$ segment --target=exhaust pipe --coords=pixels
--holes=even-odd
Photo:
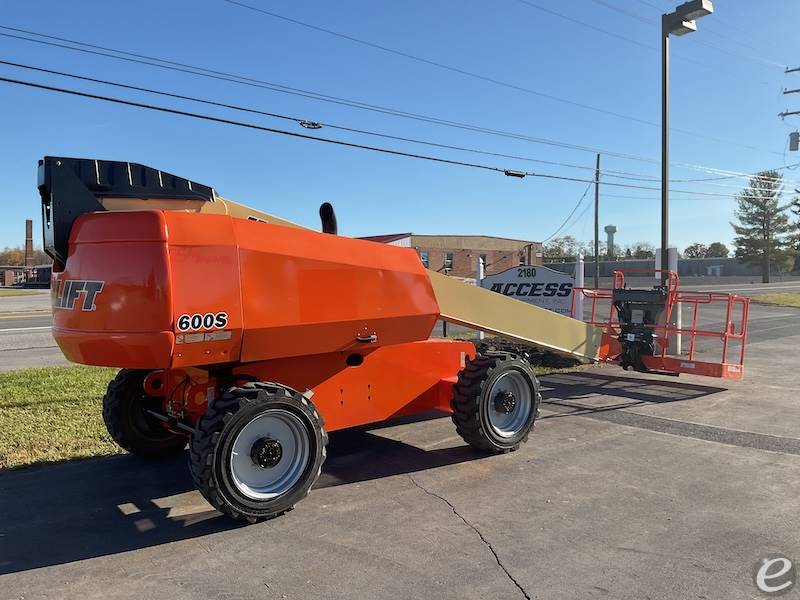
[[[330,203],[326,202],[321,204],[319,211],[321,222],[322,232],[334,235],[338,232],[336,216],[333,206]]]

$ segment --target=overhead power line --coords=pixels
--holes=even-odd
[[[660,161],[653,158],[544,138],[411,112],[296,88],[250,77],[142,54],[112,48],[18,28],[0,25],[0,29],[18,32],[45,38],[46,40],[35,39],[13,34],[0,32],[1,36],[137,64],[248,86],[353,108],[441,126],[544,145],[595,154],[600,153],[612,157],[658,165]],[[728,176],[748,180],[754,176],[750,173],[722,170],[704,165],[672,162],[672,166],[711,174]],[[623,171],[604,171],[624,175],[640,175]],[[795,164],[774,168],[778,170],[792,168]],[[670,181],[692,182],[687,179]],[[83,47],[65,45],[72,44]]]
[[[598,32],[649,50],[660,52],[660,48],[655,45],[647,44],[602,28],[597,26],[564,14],[540,5],[529,0],[516,0],[517,2],[534,9]],[[673,55],[683,60],[708,69],[718,73],[724,73],[738,78],[742,74],[732,71],[694,59],[681,53],[673,52]],[[617,7],[611,9],[646,22],[646,19]],[[765,81],[757,81],[762,85],[770,85]],[[609,8],[612,6],[598,2]]]
[[[5,77],[0,77],[1,82],[118,104],[170,114],[188,117],[221,124],[234,126],[302,139],[316,141],[340,146],[367,150],[392,155],[497,172],[513,177],[531,177],[594,184],[594,180],[537,172],[524,171],[444,158],[436,156],[424,155],[388,148],[355,143],[341,140],[299,133],[208,115],[183,110],[65,88]],[[660,188],[610,182],[601,182],[601,185],[616,187],[656,191]],[[675,192],[701,196],[712,196],[731,197],[731,195],[687,190],[674,190]]]
[[[545,243],[556,236],[560,232],[562,231],[568,222],[575,213],[582,203],[591,187],[592,187],[593,183],[587,184],[587,186],[582,195],[572,210],[557,229],[548,237],[542,240],[542,243]]]
[[[0,25],[0,29],[12,30],[87,47],[82,48],[0,32],[0,36],[133,63],[244,85],[350,107],[454,128],[563,148],[594,153],[601,152],[609,156],[658,164],[657,160],[614,151],[595,148],[507,131],[420,114],[344,98],[235,74],[223,72],[178,62],[95,45],[87,43]],[[86,48],[98,48],[108,51],[92,50]],[[109,52],[125,55],[119,57]]]
[[[738,36],[734,38],[720,32],[714,28],[704,24],[703,31],[710,33],[737,45],[748,48],[757,52],[761,52],[761,49],[742,41],[742,38],[751,36],[752,32],[732,25],[715,14],[714,21],[719,23],[728,29],[738,32]],[[657,10],[662,14],[666,12],[674,10],[674,5],[670,6],[670,3],[666,3],[666,6],[660,6],[646,0],[637,0],[642,4],[646,5]],[[780,64],[775,61],[764,59],[767,63]]]
[[[418,62],[493,84],[561,103],[649,126],[660,127],[660,123],[621,113],[537,90],[502,80],[422,57],[319,26],[292,18],[236,0],[221,0],[224,2],[250,10],[257,13],[342,39]],[[722,144],[737,146],[748,149],[783,156],[780,152],[764,150],[692,131],[673,127],[672,131],[686,135]]]
[[[561,233],[565,234],[578,224],[584,217],[592,206],[592,203],[588,203],[583,209],[567,226]]]
[[[729,180],[739,176],[733,175],[726,175],[722,177],[694,179],[670,179],[669,183],[696,183],[700,185],[723,189],[742,190],[742,185],[730,185],[714,182],[720,180]],[[631,181],[660,182],[660,178],[618,175],[610,173],[604,173],[608,176],[613,178]],[[753,178],[760,179],[760,175],[751,175],[748,180]]]
[[[649,25],[656,24],[654,20],[644,17],[620,7],[604,1],[605,0],[591,0],[596,4],[624,15]]]
[[[734,57],[747,59],[771,67],[777,67],[784,68],[783,64],[751,54],[747,54],[737,53],[700,39],[695,39],[695,43],[706,46]],[[658,28],[660,24],[657,20],[642,16],[636,13],[615,5],[604,0],[591,0],[595,3],[608,9],[648,25]],[[714,35],[727,39],[727,37],[716,33],[713,29],[709,29],[704,26],[703,30]]]
[[[273,118],[291,121],[310,129],[315,129],[322,126],[336,130],[429,146],[443,149],[467,152],[484,155],[583,170],[594,170],[591,167],[490,151],[389,134],[357,128],[338,125],[327,122],[287,115],[216,101],[140,86],[128,84],[10,61],[0,60],[0,65],[4,65],[68,78],[177,99]],[[615,171],[604,171],[603,174],[616,178],[635,181],[660,182],[658,178],[638,176],[631,173]],[[714,185],[734,189],[741,189],[737,187],[710,183],[700,180],[683,179],[670,182],[697,182],[703,185]],[[733,176],[725,176],[717,179],[729,178]]]
[[[0,81],[12,84],[113,103],[176,115],[184,116],[217,123],[241,127],[270,133],[342,146],[367,150],[394,155],[498,172],[513,176],[534,176],[534,173],[506,169],[475,163],[460,161],[384,148],[349,142],[319,136],[315,136],[252,124],[229,119],[145,103],[53,86],[4,77],[0,77]]]
[[[590,105],[551,94],[470,71],[457,67],[395,49],[295,19],[267,10],[234,0],[223,0],[223,2],[240,7],[286,22],[381,51],[399,56],[414,61],[493,84],[558,102],[627,120],[649,125],[654,125],[657,123]]]
[[[663,13],[670,9],[658,5],[648,1],[649,0],[638,0],[639,2],[655,9],[662,12]]]
[[[507,154],[472,148],[401,136],[333,124],[325,121],[319,121],[292,116],[226,103],[139,86],[102,79],[9,61],[0,60],[0,64],[69,78],[177,99],[184,100],[227,109],[291,121],[309,129],[316,129],[324,127],[347,132],[424,145],[443,149],[454,150],[530,162],[577,169],[589,169],[590,167],[540,159],[517,155]]]

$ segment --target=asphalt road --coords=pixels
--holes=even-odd
[[[49,292],[41,291],[37,295],[0,298],[0,371],[20,368],[68,364],[53,341],[48,329],[52,323],[49,306]],[[796,310],[754,305],[750,316],[749,343],[755,344],[782,336],[790,335],[793,327],[800,327],[800,319]],[[746,296],[774,291],[800,291],[800,281],[766,284],[748,284],[738,282],[731,285],[721,284],[686,285],[682,289],[698,289],[731,292]],[[722,306],[714,305],[703,309],[700,314],[700,326],[720,329],[725,316]],[[448,325],[448,337],[473,337],[474,332],[458,326]],[[442,324],[438,323],[433,335],[442,336]],[[700,351],[717,345],[700,342]],[[650,280],[642,280],[639,284],[648,285]]]
[[[70,364],[64,358],[52,337],[50,329],[52,322],[49,291],[44,290],[33,295],[0,297],[0,371],[23,368]]]
[[[49,328],[52,324],[52,315],[48,312],[22,312],[18,313],[8,313],[0,314],[0,331],[8,330],[13,332],[28,329],[35,329]]]

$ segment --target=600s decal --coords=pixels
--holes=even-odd
[[[204,314],[196,313],[192,315],[186,314],[181,315],[177,321],[177,327],[179,331],[195,331],[226,327],[228,323],[228,316],[226,312],[218,312],[216,313],[206,313]]]

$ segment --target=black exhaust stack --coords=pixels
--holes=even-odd
[[[326,202],[321,204],[319,211],[321,222],[322,232],[334,235],[336,235],[338,231],[336,216],[333,206],[330,203]]]

